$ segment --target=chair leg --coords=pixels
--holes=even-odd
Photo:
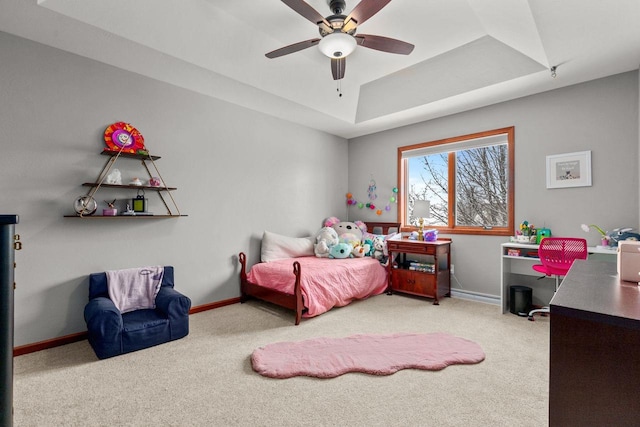
[[[541,307],[543,308],[531,310],[528,315],[528,320],[533,321],[535,320],[533,316],[537,313],[542,313],[540,314],[544,316],[549,313],[550,313],[550,311],[549,307]]]
[[[550,314],[550,308],[548,307],[541,307],[543,308],[531,310],[528,315],[528,320],[533,321],[535,320],[533,316],[537,313],[541,313],[542,316],[547,316],[545,315]],[[555,275],[555,291],[556,293],[558,289],[560,284],[559,277],[561,276]]]

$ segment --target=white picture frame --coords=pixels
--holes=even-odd
[[[547,180],[546,187],[550,189],[588,186],[592,186],[591,169],[591,151],[576,152],[546,156],[546,170]]]

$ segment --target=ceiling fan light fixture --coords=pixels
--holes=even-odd
[[[347,56],[355,50],[357,43],[354,37],[348,34],[337,31],[323,37],[318,46],[321,52],[329,58],[342,58]]]

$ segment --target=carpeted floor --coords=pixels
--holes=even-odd
[[[533,323],[511,314],[502,315],[497,306],[447,297],[436,307],[428,300],[399,295],[381,295],[332,311],[294,326],[292,313],[260,302],[233,305],[190,316],[191,333],[186,338],[149,349],[101,361],[96,358],[88,343],[84,341],[15,358],[14,426],[154,426],[161,425],[184,426],[456,426],[484,425],[499,426],[538,426],[548,424],[548,382],[549,318],[540,318]],[[477,365],[453,365],[441,371],[404,370],[388,376],[349,373],[333,379],[302,377],[279,379],[262,377],[251,369],[250,355],[255,348],[279,341],[295,341],[318,337],[343,337],[359,333],[389,334],[398,332],[444,332],[476,341],[486,353],[486,359]]]

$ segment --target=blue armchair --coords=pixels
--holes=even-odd
[[[89,283],[89,301],[84,310],[84,316],[88,331],[88,339],[98,358],[103,359],[153,346],[181,338],[189,334],[189,320],[188,316],[191,305],[191,300],[174,289],[174,271],[172,266],[165,266],[162,283],[155,301],[156,309],[142,309],[121,314],[109,297],[107,285],[107,277],[105,272],[90,274]]]

